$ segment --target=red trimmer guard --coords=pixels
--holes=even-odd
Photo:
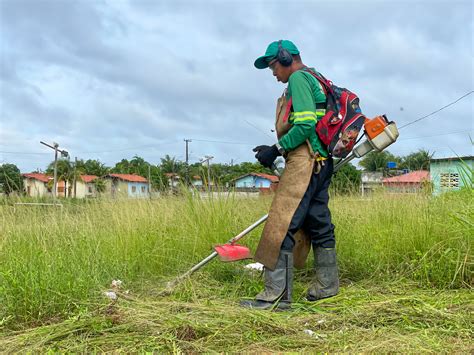
[[[238,261],[238,260],[251,259],[252,257],[250,250],[246,247],[241,245],[235,244],[224,244],[220,245],[216,245],[214,248],[219,256],[221,261],[227,262]]]

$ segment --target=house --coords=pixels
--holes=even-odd
[[[267,190],[272,189],[272,190],[276,189],[279,180],[278,176],[261,173],[250,173],[239,177],[233,180],[236,189],[260,189]]]
[[[148,180],[141,176],[134,174],[109,174],[104,176],[106,183],[106,191],[110,193],[112,197],[149,197],[149,185]]]
[[[179,175],[175,173],[165,173],[164,175],[166,176],[168,180],[168,184],[170,188],[174,188],[178,187],[179,183],[180,183],[181,179]]]
[[[192,177],[192,181],[191,182],[194,188],[201,189],[203,187],[203,183],[202,178],[198,175],[196,175]]]
[[[76,179],[75,186],[76,187],[72,186],[73,196],[77,198],[81,198],[96,197],[97,195],[97,191],[95,181],[98,177],[94,175],[80,175],[78,179]]]
[[[433,187],[433,193],[436,194],[452,190],[457,190],[464,186],[468,185],[472,189],[473,176],[472,176],[474,156],[464,156],[460,157],[455,157],[431,159],[430,162],[430,174]]]
[[[48,183],[54,179],[50,176],[45,174],[39,173],[24,173],[22,175],[24,183],[24,188],[27,196],[35,197],[50,196],[52,195],[52,189],[48,186],[52,186],[52,182]]]
[[[372,192],[378,188],[382,187],[383,172],[362,172],[361,177],[361,192],[362,196]]]
[[[429,171],[420,170],[418,171],[413,171],[402,175],[384,178],[382,179],[382,183],[385,188],[390,192],[411,193],[416,192],[420,192],[426,185],[430,180],[430,175]]]

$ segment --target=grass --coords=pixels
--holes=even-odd
[[[471,241],[474,234],[472,189],[435,197],[423,195],[377,195],[365,200],[357,196],[334,198],[331,202],[338,243],[338,254],[343,286],[339,296],[313,304],[304,301],[305,289],[310,281],[310,264],[296,275],[294,311],[278,313],[253,312],[236,307],[239,298],[252,296],[261,289],[260,275],[250,275],[243,269],[244,262],[225,264],[214,261],[177,288],[172,295],[161,297],[160,292],[166,283],[208,255],[213,244],[224,242],[266,213],[271,199],[239,199],[234,196],[205,200],[189,196],[169,197],[157,200],[67,201],[63,209],[48,207],[12,207],[8,201],[0,205],[1,226],[0,255],[0,348],[9,351],[123,351],[144,350],[170,352],[309,351],[441,351],[472,352],[472,260]],[[103,296],[113,278],[125,281],[116,302]],[[244,239],[244,243],[256,247],[260,228]]]

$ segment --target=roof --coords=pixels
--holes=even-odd
[[[89,183],[96,179],[97,178],[98,178],[97,176],[93,175],[80,175],[81,180],[85,183]]]
[[[165,173],[164,175],[169,178],[178,178],[178,179],[180,178],[178,174],[176,173]]]
[[[468,160],[473,160],[474,158],[474,156],[459,156],[461,157],[456,156],[458,157],[454,157],[440,158],[430,159],[431,162],[442,161],[446,161],[461,160],[465,161]]]
[[[45,174],[39,173],[26,173],[22,174],[23,177],[37,180],[47,183],[52,177]]]
[[[247,174],[246,174],[234,179],[233,181],[234,181],[238,180],[247,176],[254,176],[263,178],[271,181],[272,182],[278,182],[279,180],[278,176],[261,173],[249,173]]]
[[[146,183],[149,181],[148,180],[141,176],[134,174],[109,174],[105,176],[108,177],[116,178],[129,182],[142,182]]]
[[[417,171],[415,171],[405,174],[388,178],[386,178],[382,179],[383,183],[419,183],[425,180],[429,180],[430,178],[429,171],[421,170]]]

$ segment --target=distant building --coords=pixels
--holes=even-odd
[[[421,170],[419,171],[413,171],[402,175],[384,178],[382,179],[382,183],[386,190],[390,192],[405,193],[411,193],[420,192],[426,185],[430,180],[430,175],[429,171]]]
[[[74,191],[74,185],[72,188],[74,197],[79,198],[97,197],[97,191],[96,186],[94,182],[98,177],[94,175],[80,175],[80,176],[76,181],[75,194]]]
[[[170,188],[174,188],[178,187],[181,180],[180,176],[176,173],[165,173],[164,175],[167,177],[168,181],[168,185]]]
[[[263,190],[276,189],[279,180],[278,176],[261,173],[251,173],[244,175],[233,180],[236,189],[259,189]]]
[[[197,175],[196,175],[192,177],[192,181],[191,182],[194,187],[199,189],[203,187],[203,182],[201,177]]]
[[[473,176],[472,176],[474,156],[465,156],[461,157],[455,157],[431,159],[430,162],[430,171],[431,181],[433,185],[433,194],[439,194],[446,191],[457,190],[468,184],[472,189],[473,180]]]
[[[367,195],[365,194],[371,193],[375,190],[382,187],[383,172],[362,172],[361,177],[361,192],[362,196]]]
[[[24,183],[24,188],[27,196],[36,197],[51,196],[52,194],[51,188],[48,187],[48,183],[54,179],[50,176],[45,174],[39,173],[24,173],[22,175]]]
[[[133,198],[148,197],[149,195],[149,191],[148,180],[141,176],[134,174],[107,174],[104,178],[106,182],[106,191],[111,194],[112,197],[135,197]]]

